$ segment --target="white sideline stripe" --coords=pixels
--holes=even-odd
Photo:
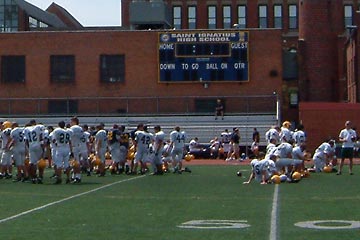
[[[144,175],[136,177],[127,179],[126,179],[111,183],[94,189],[81,193],[53,202],[49,203],[39,207],[34,208],[6,218],[0,220],[0,224],[6,222],[20,217],[46,208],[54,205],[59,204],[72,199],[79,197],[98,191],[112,186],[118,184],[129,181],[135,180],[146,176],[147,175]]]
[[[277,236],[278,212],[278,202],[279,188],[279,184],[276,184],[275,186],[273,199],[271,217],[270,231],[270,235],[269,239],[272,240],[277,240]]]

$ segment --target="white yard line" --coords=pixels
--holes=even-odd
[[[277,230],[278,224],[278,202],[279,188],[279,184],[276,184],[275,186],[273,199],[271,216],[270,231],[269,240],[278,240],[278,232],[277,234],[278,228]]]
[[[46,208],[54,205],[59,204],[72,199],[76,198],[95,192],[121,183],[130,181],[138,179],[147,176],[145,175],[141,175],[141,176],[125,179],[115,182],[96,188],[88,191],[71,196],[57,201],[46,204],[42,206],[31,209],[12,216],[2,219],[0,219],[0,224],[6,222],[20,217]]]

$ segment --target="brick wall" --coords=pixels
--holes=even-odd
[[[190,83],[162,84],[158,83],[158,61],[157,56],[158,32],[154,31],[92,31],[70,32],[25,32],[2,34],[1,41],[0,56],[9,55],[26,55],[26,79],[24,84],[0,83],[0,97],[5,98],[15,98],[94,97],[149,97],[182,96],[225,96],[258,95],[271,94],[275,91],[280,93],[282,81],[281,30],[250,30],[249,50],[250,68],[249,75],[250,81],[243,83],[212,83],[205,89],[201,83]],[[100,83],[99,58],[100,54],[125,54],[125,83]],[[75,55],[75,83],[54,83],[50,81],[50,55]],[[270,72],[276,70],[277,76],[270,76]]]
[[[345,126],[345,122],[348,120],[352,121],[354,127],[356,127],[359,135],[360,131],[360,104],[338,103],[318,103],[310,102],[306,103],[302,102],[299,106],[299,114],[300,120],[303,124],[305,126],[305,130],[307,134],[308,143],[307,148],[313,152],[324,140],[330,137],[338,141],[338,136],[340,132]]]

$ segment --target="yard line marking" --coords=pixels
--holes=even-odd
[[[273,199],[271,216],[270,233],[269,239],[272,240],[277,240],[278,235],[277,231],[278,217],[278,202],[279,188],[279,184],[276,184],[275,186]]]
[[[88,191],[71,196],[57,201],[46,204],[42,206],[31,209],[12,216],[5,218],[0,220],[0,224],[6,222],[20,217],[31,213],[37,211],[41,210],[54,205],[59,204],[66,201],[79,197],[98,191],[112,186],[118,184],[138,179],[146,176],[147,175],[142,175],[140,176],[122,180],[105,185]]]

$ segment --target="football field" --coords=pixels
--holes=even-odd
[[[254,181],[248,185],[242,184],[250,174],[250,166],[228,165],[200,165],[191,167],[192,173],[173,174],[169,173],[161,176],[143,175],[108,175],[104,178],[84,176],[82,184],[74,185],[68,184],[54,185],[49,177],[53,170],[47,170],[44,184],[14,183],[10,180],[0,180],[0,239],[104,239],[162,239],[176,240],[185,239],[203,240],[262,239],[321,240],[360,239],[360,166],[355,166],[354,175],[346,174],[347,166],[345,166],[343,175],[339,176],[333,173],[314,173],[308,178],[304,178],[298,183],[288,183],[261,185]],[[238,177],[236,173],[241,168],[242,177]]]

